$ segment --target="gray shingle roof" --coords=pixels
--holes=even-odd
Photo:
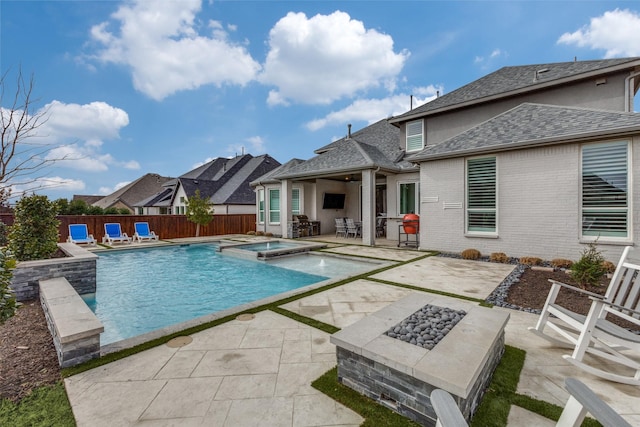
[[[178,180],[188,197],[195,195],[196,190],[200,190],[201,197],[209,197],[213,204],[255,204],[255,195],[249,183],[273,169],[277,168],[281,164],[276,160],[267,154],[255,157],[249,154],[245,154],[231,159],[216,159],[181,176]]]
[[[162,190],[162,185],[173,178],[165,177],[152,173],[147,173],[141,177],[94,203],[93,206],[98,206],[104,209],[108,208],[114,205],[119,201],[131,208],[137,204],[138,202],[155,194]]]
[[[294,158],[259,177],[255,180],[250,183],[251,186],[254,187],[261,184],[269,184],[278,183],[279,181],[275,176],[282,174],[288,171],[292,168],[305,161],[301,159]]]
[[[399,116],[392,118],[390,123],[398,123],[413,117],[423,116],[458,106],[479,102],[496,97],[507,96],[512,93],[537,90],[548,86],[564,84],[567,82],[609,73],[615,71],[640,67],[640,57],[614,59],[540,64],[504,67],[479,79]]]
[[[436,145],[430,146],[412,156],[408,160],[415,161],[430,160],[476,154],[480,154],[547,144],[555,144],[589,138],[611,136],[625,133],[640,132],[640,113],[629,113],[528,103],[524,103],[468,130]]]
[[[384,119],[343,138],[317,150],[318,155],[281,172],[275,173],[272,177],[278,179],[293,178],[360,170],[375,168],[379,168],[390,171],[398,171],[411,165],[403,161],[404,151],[399,144],[399,129],[389,123],[388,120]]]

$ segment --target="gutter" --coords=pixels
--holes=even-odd
[[[562,139],[551,137],[535,140],[524,141],[510,144],[494,145],[480,148],[456,151],[413,158],[407,160],[413,163],[417,163],[476,155],[495,153],[527,148],[535,148],[553,145],[581,142],[606,138],[624,137],[640,133],[640,124],[626,129],[622,131],[599,132],[597,131],[580,134],[575,134],[569,137]]]
[[[632,112],[634,94],[633,90],[630,86],[631,79],[633,79],[638,76],[640,76],[640,72],[636,72],[630,74],[625,80],[625,97],[624,112]]]

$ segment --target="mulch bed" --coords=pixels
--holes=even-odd
[[[60,369],[54,345],[43,314],[39,301],[29,301],[22,304],[15,315],[0,326],[0,398],[7,398],[13,401],[17,401],[30,394],[32,390],[43,385],[56,384],[61,378]]]

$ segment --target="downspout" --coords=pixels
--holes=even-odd
[[[640,76],[640,72],[636,72],[630,74],[625,80],[625,99],[624,112],[632,112],[631,110],[633,102],[634,94],[632,93],[632,89],[630,83],[631,79],[636,78],[634,77]]]

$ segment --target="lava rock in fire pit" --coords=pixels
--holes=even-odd
[[[433,349],[437,343],[443,339],[451,330],[467,313],[463,310],[455,310],[448,308],[435,306],[428,304],[407,318],[397,325],[388,330],[385,335],[422,347],[429,350]]]

